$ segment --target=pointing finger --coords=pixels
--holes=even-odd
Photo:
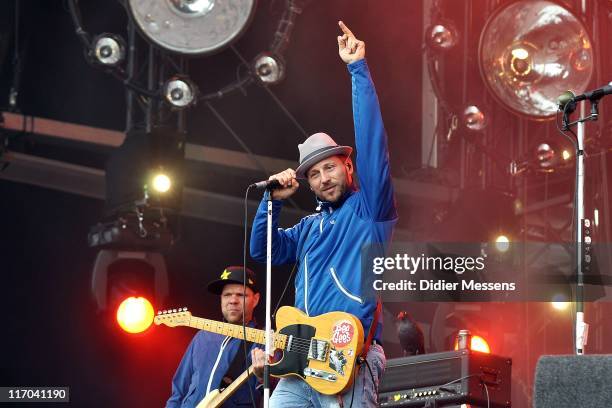
[[[344,34],[345,34],[351,37],[355,37],[354,35],[348,27],[341,21],[338,22],[338,23],[340,27]]]

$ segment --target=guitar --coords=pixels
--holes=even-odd
[[[305,380],[311,387],[321,393],[331,395],[340,393],[351,387],[353,380],[352,374],[358,357],[363,349],[364,331],[361,322],[353,315],[343,312],[332,312],[311,318],[297,308],[284,306],[278,310],[276,317],[277,332],[272,337],[273,348],[282,350],[282,359],[270,365],[270,374],[276,377],[298,376]],[[171,327],[186,326],[245,340],[243,326],[195,317],[185,308],[159,312],[153,321],[158,325],[163,324]],[[254,343],[265,344],[265,331],[246,327],[246,340]]]
[[[253,372],[253,366],[251,366],[245,371],[229,385],[224,389],[220,391],[216,389],[209,392],[206,396],[195,408],[217,408],[223,404],[239,387],[247,381],[249,377]]]

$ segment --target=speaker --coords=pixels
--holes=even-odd
[[[541,356],[537,364],[534,392],[534,408],[593,408],[612,407],[612,388],[610,384],[612,377],[612,355],[585,355],[581,356]]]

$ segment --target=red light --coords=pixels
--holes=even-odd
[[[139,333],[144,331],[151,326],[154,318],[154,310],[150,301],[142,297],[129,297],[122,301],[118,308],[116,317],[118,323],[123,330],[129,333]]]
[[[474,334],[471,338],[470,350],[489,354],[490,352],[490,348],[487,342],[483,337],[475,335]],[[455,341],[454,350],[458,350],[458,345],[457,341]]]

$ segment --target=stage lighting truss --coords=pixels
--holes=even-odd
[[[480,37],[479,50],[479,64],[482,77],[494,97],[507,109],[514,113],[534,119],[545,119],[553,117],[557,110],[557,97],[568,89],[581,94],[588,85],[594,70],[594,60],[592,42],[585,26],[580,19],[562,5],[546,0],[521,0],[503,6],[496,10],[486,23]]]
[[[248,26],[255,9],[255,0],[171,0],[161,1],[139,0],[128,0],[127,4],[133,19],[144,36],[151,42],[165,50],[184,55],[207,55],[221,50],[229,45],[239,37]]]
[[[126,5],[131,20],[146,40],[158,47],[160,51],[171,53],[167,57],[202,56],[209,55],[228,47],[239,38],[250,22],[255,11],[256,0],[170,0],[153,2],[146,0],[127,0]],[[279,83],[284,78],[285,66],[283,55],[288,45],[298,16],[301,12],[305,0],[284,0],[284,8],[272,40],[268,47],[250,62],[246,61],[240,56],[239,67],[247,67],[239,71],[235,80],[213,92],[200,94],[194,83],[188,80],[184,74],[180,72],[181,82],[175,78],[170,78],[160,87],[156,89],[139,84],[136,79],[123,69],[122,62],[130,58],[125,46],[125,42],[119,36],[108,34],[97,36],[93,43],[82,25],[77,0],[69,0],[68,4],[76,33],[96,65],[102,66],[119,79],[131,90],[144,97],[163,100],[177,110],[192,106],[199,100],[217,99],[240,90],[254,82],[272,85]]]

